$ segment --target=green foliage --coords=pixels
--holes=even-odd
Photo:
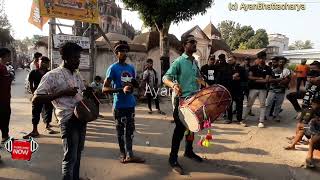
[[[295,71],[296,65],[297,64],[290,64],[287,68],[292,71]]]
[[[226,20],[228,21],[223,21],[217,25],[222,35],[222,38],[225,40],[232,50],[239,49],[252,49],[265,48],[269,44],[268,40],[268,36],[265,30],[263,29],[259,29],[255,32],[251,26],[242,26],[238,23],[232,22],[234,21]]]
[[[142,20],[143,20],[144,24],[150,27],[156,24],[160,29],[165,23],[170,24],[171,22],[176,23],[186,20],[187,21],[191,20],[193,16],[199,14],[203,14],[206,12],[206,8],[210,7],[214,0],[156,0],[123,0],[123,2],[127,8],[134,11],[138,11]]]
[[[313,43],[309,40],[307,40],[304,42],[300,40],[297,40],[299,41],[295,41],[292,45],[289,46],[289,50],[294,50],[309,49],[313,49]]]

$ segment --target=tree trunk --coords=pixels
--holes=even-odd
[[[161,70],[161,77],[164,75],[169,68],[170,66],[170,59],[169,52],[170,48],[169,41],[169,36],[168,38],[169,33],[168,32],[170,27],[170,23],[164,23],[161,28],[158,28],[160,35],[160,52]]]

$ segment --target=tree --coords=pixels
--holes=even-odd
[[[289,46],[289,50],[294,50],[309,49],[313,49],[313,43],[309,40],[307,40],[304,42],[300,40],[297,40],[299,41],[295,41],[292,45]]]
[[[246,45],[248,50],[249,49],[258,49],[267,47],[269,43],[268,39],[268,35],[264,29],[258,29],[255,33],[255,35],[250,38],[247,42]]]
[[[169,67],[169,46],[168,33],[171,23],[177,23],[185,20],[187,21],[191,20],[193,16],[199,14],[203,14],[206,12],[206,8],[210,7],[214,0],[122,0],[126,7],[134,11],[138,11],[142,20],[146,26],[151,27],[155,25],[160,34],[160,54],[162,62],[161,65],[162,75],[166,72]]]
[[[222,37],[230,47],[232,50],[239,49],[250,49],[265,48],[269,44],[268,40],[268,36],[267,32],[263,29],[259,29],[255,32],[253,28],[250,26],[242,26],[238,23],[234,22],[235,21],[226,20],[218,24],[218,27],[222,35]]]

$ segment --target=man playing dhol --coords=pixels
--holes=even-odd
[[[174,171],[182,175],[184,174],[183,169],[178,162],[178,154],[180,143],[184,136],[187,129],[181,121],[180,119],[184,117],[179,117],[179,98],[185,98],[191,95],[196,91],[200,90],[200,84],[203,85],[208,86],[201,78],[198,66],[197,65],[195,59],[192,55],[196,52],[196,48],[197,42],[193,35],[187,35],[181,37],[184,48],[184,53],[179,57],[175,60],[169,69],[163,77],[163,81],[165,85],[173,89],[175,94],[177,95],[174,101],[174,105],[175,105],[173,117],[176,125],[173,135],[172,140],[171,150],[169,159],[169,163]],[[198,162],[203,162],[202,158],[193,152],[193,144],[194,134],[189,131],[186,137],[186,144],[184,156],[188,158],[192,159]]]
[[[120,163],[144,163],[146,160],[133,155],[132,145],[133,139],[133,135],[135,128],[135,124],[134,120],[135,112],[136,101],[133,92],[133,87],[138,88],[139,86],[136,80],[135,68],[133,66],[126,63],[127,53],[130,49],[128,43],[125,41],[120,41],[115,44],[114,48],[118,59],[118,61],[110,66],[107,71],[105,80],[102,92],[106,94],[112,93],[114,97],[113,104],[113,109],[114,117],[116,124],[117,135],[120,151]]]

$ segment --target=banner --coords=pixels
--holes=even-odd
[[[49,18],[47,17],[41,17],[40,15],[39,4],[39,0],[33,0],[30,14],[28,21],[30,23],[42,30],[43,26],[48,22]]]
[[[40,16],[60,18],[74,20],[91,23],[95,23],[98,24],[99,22],[99,16],[98,5],[97,0],[39,0]]]
[[[68,35],[58,35],[54,34],[53,37],[53,42],[54,48],[60,48],[61,46],[62,45],[67,42],[72,42],[76,43],[84,49],[89,49],[90,47],[90,42],[89,37],[78,36]]]

